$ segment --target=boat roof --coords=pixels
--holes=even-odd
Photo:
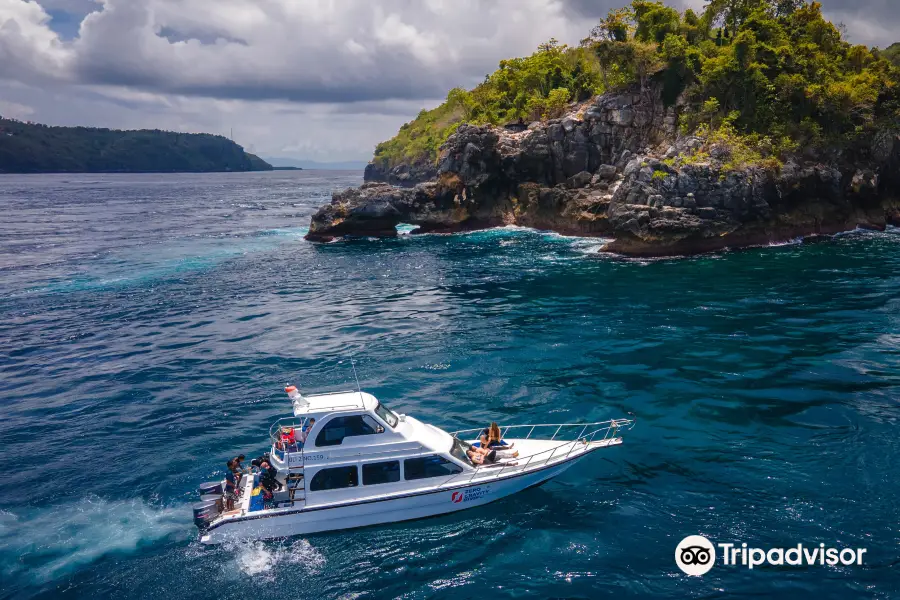
[[[303,399],[293,401],[294,416],[301,416],[342,411],[372,410],[378,402],[370,393],[355,391],[340,391],[334,392],[301,396]]]

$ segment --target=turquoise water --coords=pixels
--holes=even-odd
[[[359,173],[282,172],[226,175],[3,176],[0,183],[0,437],[7,484],[0,487],[0,597],[222,598],[645,597],[762,597],[891,598],[900,594],[900,515],[896,466],[900,458],[900,232],[856,232],[827,240],[681,259],[642,261],[597,255],[598,241],[518,229],[314,245],[302,241],[309,215],[336,188],[359,183]],[[474,511],[383,527],[213,548],[198,545],[189,507],[196,484],[221,475],[228,456],[261,452],[269,423],[290,410],[282,389],[287,381],[311,390],[352,386],[349,355],[355,356],[362,385],[394,408],[447,428],[476,427],[488,422],[565,422],[635,415],[637,423],[622,446],[597,454],[548,484]],[[674,546],[690,533],[760,547],[815,545],[868,548],[863,566],[742,568],[718,566],[701,578],[686,578],[674,564]]]

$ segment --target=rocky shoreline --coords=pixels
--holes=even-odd
[[[307,240],[330,241],[341,236],[394,237],[399,222],[418,226],[414,233],[463,231],[515,224],[573,235],[612,237],[604,250],[632,256],[681,255],[781,242],[804,236],[835,233],[860,228],[884,229],[887,224],[900,225],[900,135],[886,130],[873,137],[865,161],[848,164],[818,155],[788,160],[783,166],[726,167],[731,157],[729,147],[706,147],[703,139],[678,133],[680,105],[664,107],[659,88],[608,93],[573,108],[564,118],[530,124],[527,129],[461,125],[444,144],[435,170],[420,165],[387,173],[372,164],[366,171],[366,184],[333,194],[332,202],[313,214]]]

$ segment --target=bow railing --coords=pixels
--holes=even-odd
[[[503,472],[516,471],[524,471],[531,465],[550,464],[556,458],[558,462],[569,457],[574,450],[580,446],[586,450],[592,443],[607,444],[618,437],[619,432],[630,430],[636,422],[632,419],[613,419],[608,421],[588,423],[516,425],[500,426],[501,440],[507,437],[514,440],[540,439],[546,441],[559,441],[558,445],[527,456],[518,456],[513,464],[498,463],[487,465],[473,465],[473,470],[452,476],[441,485],[445,485],[467,478],[471,481],[478,477],[483,480],[498,479]],[[476,438],[483,432],[484,427],[453,432],[452,436],[463,441]],[[527,431],[524,437],[518,437],[516,433]]]

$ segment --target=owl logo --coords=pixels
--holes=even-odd
[[[715,562],[715,551],[713,543],[703,536],[694,535],[687,537],[680,542],[676,548],[675,555],[675,560],[678,567],[687,575],[696,576],[702,575],[708,572],[713,566]]]

